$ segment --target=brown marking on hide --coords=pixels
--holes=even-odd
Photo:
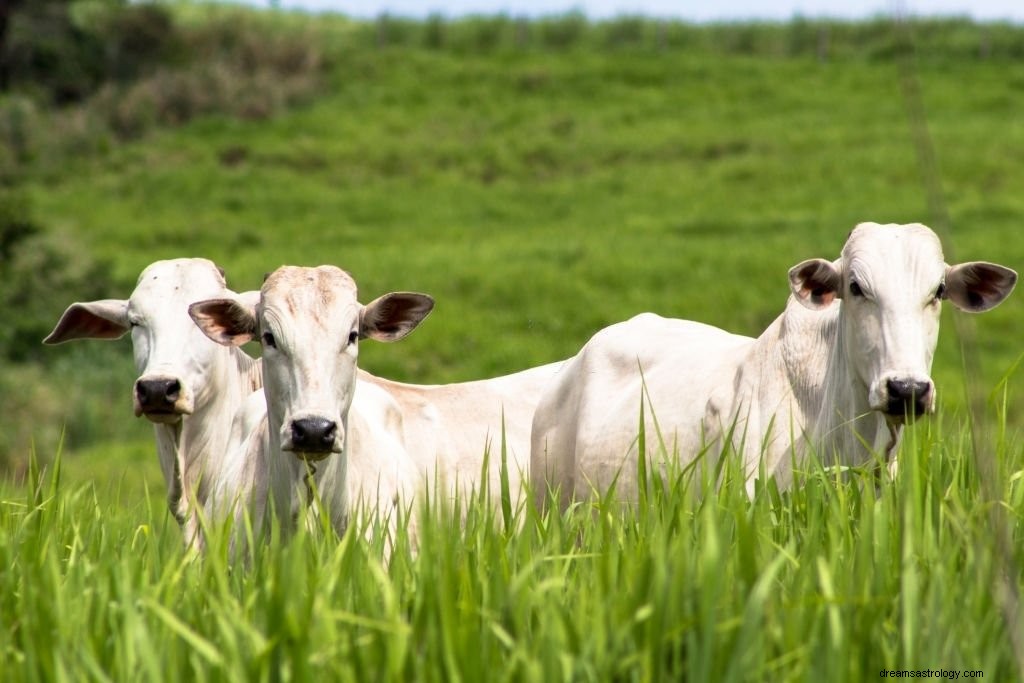
[[[300,311],[308,311],[311,303],[326,308],[332,306],[341,291],[350,291],[354,300],[357,291],[354,279],[342,269],[327,264],[313,268],[290,266],[283,266],[267,276],[261,289],[261,294],[264,301],[268,298],[277,299],[290,315],[297,316]]]

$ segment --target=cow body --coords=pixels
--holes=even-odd
[[[495,502],[500,503],[502,458],[507,471],[510,497],[513,507],[522,502],[523,483],[528,475],[531,423],[537,404],[544,389],[561,368],[562,363],[552,363],[508,375],[476,381],[438,385],[417,385],[391,381],[360,371],[360,384],[371,384],[385,391],[396,403],[401,415],[401,437],[428,487],[451,500],[456,497],[465,502],[471,493],[486,488]]]
[[[116,339],[131,331],[134,358],[139,374],[131,393],[136,416],[144,416],[153,423],[159,461],[167,487],[169,508],[182,525],[187,543],[197,539],[199,530],[195,504],[206,499],[208,483],[214,476],[226,447],[235,413],[246,397],[263,385],[259,362],[238,349],[227,349],[208,340],[194,325],[188,315],[188,306],[197,299],[235,295],[227,288],[222,271],[207,259],[177,259],[156,262],[142,271],[134,291],[127,300],[112,299],[71,304],[44,343],[55,344],[77,339]]]
[[[711,464],[726,450],[737,453],[751,490],[758,473],[774,477],[783,489],[792,483],[792,463],[801,463],[812,448],[826,464],[862,465],[877,453],[888,456],[895,447],[905,420],[934,410],[935,392],[929,373],[936,342],[940,301],[948,298],[960,309],[979,312],[995,306],[1012,291],[1017,274],[998,265],[976,262],[947,267],[937,238],[926,226],[861,224],[852,232],[838,261],[808,260],[790,269],[791,296],[782,314],[756,339],[734,335],[705,325],[644,314],[598,332],[569,363],[541,400],[532,425],[531,473],[541,504],[548,485],[561,491],[561,504],[607,490],[614,480],[617,499],[636,500],[639,418],[644,400],[646,456],[653,472],[690,464],[703,453]]]

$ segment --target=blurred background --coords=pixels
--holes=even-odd
[[[865,4],[727,3],[719,14],[667,3],[348,3],[311,0],[230,4],[109,0],[0,0],[0,349],[0,473],[18,479],[33,448],[44,461],[61,451],[71,475],[135,485],[159,479],[148,423],[132,418],[130,388],[135,376],[128,339],[43,347],[40,342],[72,301],[128,297],[142,268],[161,258],[205,255],[224,267],[234,290],[257,289],[264,274],[282,264],[335,263],[355,275],[364,302],[392,289],[434,294],[438,308],[413,336],[393,346],[364,344],[359,363],[377,375],[434,384],[496,375],[567,357],[600,328],[647,310],[757,336],[784,307],[789,266],[809,257],[834,257],[857,221],[924,222],[942,232],[949,261],[985,259],[1024,269],[1024,119],[1024,28],[1021,8],[1006,2]],[[1019,424],[1022,292],[975,321],[991,420]],[[947,312],[935,369],[943,410],[955,414],[965,406],[962,355]],[[1004,413],[995,397],[1010,396]]]
[[[715,3],[680,0],[429,0],[425,2],[417,0],[234,0],[240,4],[317,12],[335,12],[358,18],[375,18],[384,13],[422,19],[435,14],[449,18],[475,14],[482,15],[504,14],[531,17],[578,12],[593,20],[607,20],[629,15],[694,22],[753,21],[787,21],[796,18],[863,20],[875,16],[905,14],[920,17],[958,17],[989,21],[1021,21],[1024,16],[1024,7],[1013,0],[859,0],[730,0]]]

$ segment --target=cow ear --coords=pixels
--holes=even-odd
[[[120,338],[130,330],[127,316],[128,300],[109,299],[90,302],[76,302],[67,308],[51,333],[43,340],[44,344],[57,344],[78,339],[101,339],[108,340]]]
[[[947,266],[945,278],[945,295],[956,307],[969,312],[984,312],[998,305],[1012,292],[1017,280],[1017,273],[1009,268],[986,262],[968,262],[954,266]]]
[[[434,305],[434,300],[429,295],[407,292],[397,292],[384,295],[364,306],[361,312],[359,333],[361,338],[371,338],[378,341],[389,342],[396,341],[408,335],[430,312]]]
[[[239,346],[252,340],[256,335],[257,326],[254,308],[239,300],[223,298],[201,301],[189,305],[189,314],[198,327],[213,341],[226,346]]]
[[[823,259],[811,259],[794,266],[789,272],[789,279],[792,292],[800,303],[813,310],[818,310],[828,307],[840,294],[842,282],[842,277],[835,264]]]

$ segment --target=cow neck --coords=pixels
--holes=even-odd
[[[178,455],[178,446],[182,429],[183,421],[173,425],[159,424],[153,424],[159,460],[161,468],[167,487],[167,502],[169,510],[179,524],[183,524],[185,520],[185,512],[182,506],[182,480]]]
[[[791,297],[785,315],[787,324],[792,332],[787,338],[786,348],[790,353],[786,359],[787,370],[803,419],[804,429],[810,443],[804,443],[799,455],[803,456],[808,445],[817,452],[823,464],[862,465],[871,457],[870,448],[883,449],[891,439],[891,433],[883,417],[869,408],[868,389],[852,369],[846,326],[854,324],[843,312],[841,301],[822,311],[810,311]]]
[[[225,455],[232,421],[244,398],[262,386],[261,363],[236,348],[225,348],[216,356],[218,360],[209,370],[207,380],[197,393],[193,413],[174,425],[155,425],[161,461],[173,463],[173,472],[168,481],[168,504],[177,520],[189,528],[194,524],[191,495],[200,501],[206,500],[208,482],[215,474],[214,469]]]
[[[337,530],[345,529],[349,521],[349,510],[352,499],[348,485],[351,449],[353,444],[360,440],[359,432],[363,426],[363,422],[357,417],[351,420],[352,407],[341,416],[344,437],[341,453],[331,453],[325,461],[319,464],[316,480],[321,500],[325,505],[333,527]]]
[[[353,434],[349,426],[352,422],[347,414],[342,416],[342,426],[345,435],[341,452],[331,454],[317,462],[304,462],[293,453],[283,451],[280,447],[280,437],[283,421],[268,412],[266,416],[267,440],[261,450],[270,487],[270,497],[273,501],[278,519],[289,528],[293,528],[302,508],[306,506],[308,514],[319,515],[323,508],[329,513],[333,527],[338,530],[344,529],[347,523],[350,498],[347,482],[350,450],[351,444],[359,440],[359,434]],[[355,431],[359,431],[359,421],[355,421]]]

